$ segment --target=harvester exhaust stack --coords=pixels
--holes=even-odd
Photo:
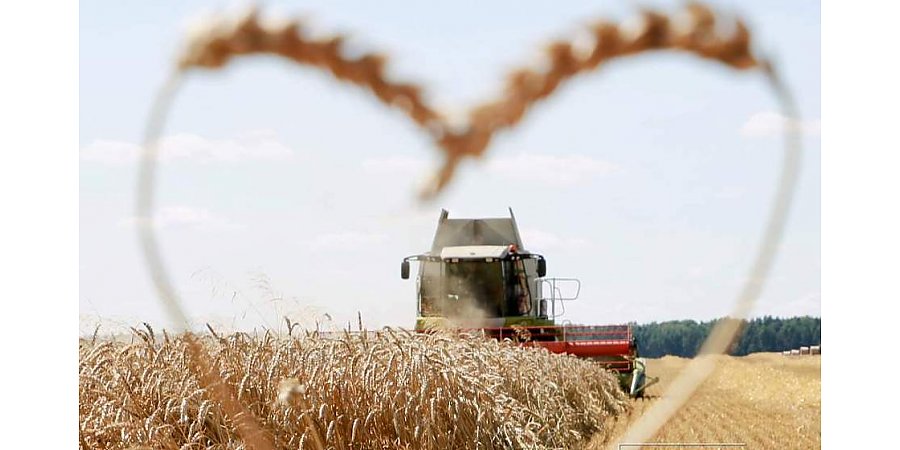
[[[502,340],[507,339],[525,346],[539,346],[555,353],[564,353],[593,360],[619,375],[620,386],[634,397],[642,397],[647,387],[659,380],[646,375],[644,360],[640,359],[631,325],[588,326],[580,325],[556,325],[557,304],[577,298],[581,284],[577,279],[546,278],[546,261],[542,255],[529,252],[524,247],[511,207],[507,218],[450,219],[448,211],[442,210],[430,252],[404,258],[401,267],[401,278],[410,278],[410,261],[418,261],[416,332],[427,332],[437,329],[453,329],[463,332],[477,332],[489,337]],[[568,281],[578,288],[574,295],[563,296],[559,287]]]

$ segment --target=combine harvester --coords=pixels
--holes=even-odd
[[[524,248],[511,208],[509,218],[450,219],[448,211],[442,210],[434,240],[430,252],[405,258],[401,265],[401,278],[408,279],[410,275],[410,261],[418,261],[416,332],[450,329],[465,333],[477,332],[496,339],[508,339],[521,345],[542,347],[554,353],[563,353],[591,359],[618,374],[621,387],[633,397],[642,397],[647,387],[657,382],[658,378],[646,376],[644,359],[640,359],[631,325],[583,326],[585,325],[557,325],[557,304],[563,312],[563,302],[577,298],[581,281],[570,278],[546,278],[546,261],[543,256],[529,252]],[[565,297],[561,293],[567,288],[575,292]]]

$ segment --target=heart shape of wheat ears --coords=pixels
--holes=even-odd
[[[720,321],[686,369],[674,380],[660,399],[626,433],[621,442],[647,442],[681,408],[716,366],[710,355],[725,353],[740,331],[740,320],[747,317],[759,295],[775,258],[790,208],[801,159],[800,133],[793,125],[798,119],[793,99],[771,63],[752,52],[750,30],[740,18],[723,19],[703,4],[690,3],[670,15],[648,9],[621,24],[598,19],[587,29],[594,40],[588,49],[577,49],[570,41],[558,40],[546,45],[547,65],[543,69],[527,68],[515,70],[508,76],[501,96],[471,108],[464,126],[453,125],[424,99],[420,85],[394,81],[385,76],[386,56],[374,52],[351,58],[344,54],[345,37],[315,38],[304,32],[301,21],[264,19],[253,9],[239,16],[210,18],[189,36],[171,75],[158,94],[148,119],[139,171],[137,198],[138,232],[148,268],[168,315],[186,336],[193,364],[201,383],[235,421],[237,432],[249,449],[273,448],[271,436],[239,401],[214,370],[199,343],[189,332],[188,320],[162,262],[153,224],[155,174],[159,140],[171,102],[188,71],[221,69],[238,56],[263,54],[276,55],[299,64],[322,69],[338,80],[366,89],[385,105],[399,109],[430,136],[445,158],[431,183],[420,193],[423,199],[433,198],[450,182],[462,158],[483,156],[494,135],[519,123],[528,110],[574,76],[591,71],[613,60],[657,50],[681,51],[721,63],[740,71],[756,70],[765,77],[787,121],[784,139],[785,149],[776,193],[747,281],[739,292],[728,320]],[[314,440],[321,449],[321,439]]]

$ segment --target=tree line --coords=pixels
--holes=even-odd
[[[730,354],[740,356],[756,352],[777,352],[798,348],[802,346],[821,345],[821,318],[808,316],[787,318],[779,318],[766,316],[749,320],[741,320],[742,331],[736,341],[732,343]],[[632,324],[640,355],[647,357],[658,357],[669,355],[692,357],[696,355],[700,347],[714,325],[721,320],[734,320],[722,318],[703,322],[688,320],[657,322],[646,324]]]

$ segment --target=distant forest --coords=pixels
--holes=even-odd
[[[778,352],[797,348],[801,346],[820,345],[821,339],[821,318],[807,316],[782,319],[767,316],[743,321],[743,331],[737,341],[732,346],[730,354],[740,356],[756,352]],[[698,322],[691,320],[671,321],[638,325],[634,323],[634,332],[640,355],[646,357],[660,357],[666,355],[694,357],[714,324],[722,319],[705,322]]]

